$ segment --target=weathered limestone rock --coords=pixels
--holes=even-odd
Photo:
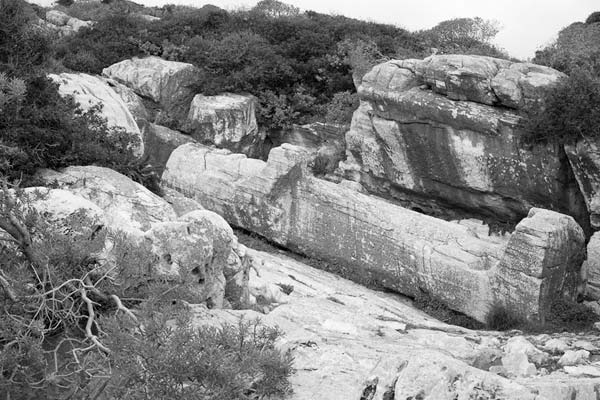
[[[192,137],[175,130],[159,125],[147,122],[141,123],[142,134],[146,149],[146,153],[152,165],[157,168],[161,174],[165,166],[172,151],[179,146],[186,143],[196,142]]]
[[[105,216],[103,211],[96,205],[92,202],[67,190],[59,189],[49,189],[45,187],[32,187],[24,189],[24,193],[28,196],[31,206],[47,221],[51,223],[61,222],[78,213],[86,220],[86,224],[90,223],[105,224]]]
[[[304,400],[323,399],[332,400],[365,399],[379,400],[400,399],[461,399],[550,400],[595,399],[595,388],[598,384],[597,378],[586,377],[584,369],[571,376],[558,370],[542,377],[539,371],[533,376],[507,379],[485,369],[475,367],[481,353],[506,355],[502,349],[509,338],[493,332],[476,332],[443,324],[414,309],[405,299],[388,293],[376,292],[328,273],[314,269],[282,255],[247,250],[260,264],[260,277],[253,270],[250,275],[250,288],[271,288],[277,284],[290,285],[294,290],[287,294],[280,290],[278,303],[266,316],[250,311],[208,310],[204,307],[192,307],[190,312],[196,324],[219,326],[221,322],[236,323],[241,315],[247,320],[259,317],[266,324],[279,326],[285,334],[280,340],[281,349],[293,352],[295,373],[290,377],[293,390],[289,400]],[[373,397],[363,396],[369,392]]]
[[[100,78],[85,74],[77,74],[63,73],[59,75],[48,75],[51,79],[59,84],[59,93],[63,96],[73,96],[74,100],[79,104],[83,110],[88,110],[96,106],[101,105],[99,115],[107,120],[107,126],[124,130],[131,135],[135,143],[134,154],[138,156],[142,155],[144,151],[144,145],[139,128],[134,118],[121,98],[107,83]]]
[[[149,120],[150,114],[144,105],[140,96],[139,96],[130,88],[112,79],[104,78],[105,82],[118,94],[140,127],[140,123],[144,120]]]
[[[255,106],[256,100],[253,96],[227,93],[214,96],[205,96],[198,93],[193,99],[189,111],[184,129],[195,139],[206,144],[213,144],[221,148],[226,148],[234,152],[246,154],[252,156],[260,154],[264,136],[259,131],[255,115]]]
[[[105,212],[107,226],[127,232],[133,232],[146,231],[157,223],[176,219],[176,215],[173,209],[165,200],[151,192],[140,184],[134,182],[125,176],[108,168],[92,166],[71,166],[59,172],[48,170],[40,171],[39,176],[43,181],[50,184],[55,183],[61,188],[67,190],[92,202]]]
[[[483,322],[492,304],[500,303],[520,315],[531,318],[542,318],[550,301],[563,293],[571,297],[583,255],[584,237],[580,227],[570,217],[546,210],[533,210],[506,241],[479,237],[466,226],[444,221],[408,210],[380,199],[364,195],[344,186],[314,178],[304,170],[311,153],[290,144],[273,149],[267,163],[223,150],[216,150],[197,144],[185,144],[172,153],[162,178],[163,184],[199,201],[203,206],[224,216],[229,223],[257,233],[277,243],[309,255],[341,263],[356,268],[374,270],[384,286],[412,296],[425,291],[441,299],[452,307]]]
[[[544,88],[555,83],[565,75],[551,68],[529,63],[516,63],[506,60],[483,56],[457,55],[435,55],[422,60],[407,60],[398,64],[415,73],[418,78],[432,88],[434,92],[446,95],[449,99],[471,101],[491,105],[500,105],[511,108],[524,108],[535,104],[540,97]]]
[[[152,56],[144,58],[135,58],[119,62],[108,67],[103,70],[103,75],[119,82],[133,89],[138,95],[149,98],[160,105],[162,109],[166,111],[168,115],[178,121],[184,121],[188,113],[191,101],[194,95],[193,85],[198,81],[198,69],[191,64],[166,60]]]
[[[533,207],[548,208],[574,216],[580,224],[587,219],[587,212],[563,150],[559,146],[539,145],[528,148],[521,143],[523,130],[519,113],[509,108],[526,109],[534,106],[542,90],[555,83],[563,74],[548,68],[486,57],[449,55],[430,57],[424,60],[393,60],[375,67],[364,77],[359,93],[362,103],[354,115],[350,130],[346,135],[347,161],[341,166],[348,179],[359,180],[370,192],[419,204],[420,209],[459,208],[500,219],[517,222]]]
[[[67,14],[63,12],[56,10],[50,10],[46,12],[46,21],[47,21],[55,25],[60,26],[66,25],[68,21],[71,17]]]
[[[590,221],[591,225],[594,230],[600,230],[600,153],[599,144],[589,140],[581,140],[573,145],[566,145],[565,149],[567,156],[584,198],[590,217]]]
[[[237,245],[237,240],[231,228],[224,219],[212,212],[204,210],[197,210],[184,215],[173,221],[157,223],[145,234],[145,238],[151,242],[152,252],[157,255],[159,261],[155,268],[154,274],[171,280],[190,277],[197,289],[194,293],[200,297],[195,301],[205,303],[210,307],[222,308],[225,295],[226,278],[224,274],[230,254]]]
[[[503,258],[497,267],[496,278],[499,282],[495,290],[500,299],[507,299],[507,303],[503,303],[509,309],[520,315],[527,315],[535,304],[540,304],[539,316],[542,320],[549,309],[544,310],[540,307],[549,307],[558,292],[571,299],[575,299],[580,277],[580,267],[585,257],[585,237],[581,228],[571,217],[548,210],[538,209],[531,209],[527,217],[518,224],[510,238],[504,252]]]

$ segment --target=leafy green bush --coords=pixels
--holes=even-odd
[[[531,112],[527,121],[526,129],[528,133],[524,140],[529,143],[573,143],[580,140],[600,138],[600,77],[593,75],[590,71],[582,69],[575,69],[569,77],[563,80],[554,88],[547,90],[542,99],[541,107]]]

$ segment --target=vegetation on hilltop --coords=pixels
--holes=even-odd
[[[531,134],[528,138],[529,142],[573,143],[579,140],[594,139],[600,138],[600,12],[595,12],[588,17],[585,23],[577,22],[565,27],[560,31],[556,40],[545,48],[536,52],[533,62],[554,68],[569,75],[553,88],[547,91],[542,99],[540,109],[534,111],[530,116],[528,127]]]
[[[432,46],[440,53],[473,53],[497,56],[505,55],[489,43],[497,31],[495,23],[477,18],[464,18],[446,21],[431,29],[413,33],[395,26],[362,21],[337,15],[328,15],[311,11],[301,12],[296,7],[274,0],[263,0],[250,10],[226,11],[213,6],[198,8],[175,6],[140,10],[121,0],[116,0],[102,9],[97,3],[83,11],[84,3],[77,3],[63,10],[98,21],[95,26],[63,39],[56,47],[56,56],[67,68],[88,73],[98,73],[112,63],[134,56],[155,55],[171,60],[193,63],[202,70],[202,79],[196,90],[209,95],[226,91],[251,93],[259,99],[258,120],[263,127],[275,129],[295,123],[307,123],[317,120],[339,123],[350,123],[347,117],[357,105],[355,84],[375,64],[389,58],[423,57],[431,54]],[[160,20],[150,22],[139,16],[144,13],[160,16]],[[350,111],[329,113],[333,102],[336,109],[347,104]]]

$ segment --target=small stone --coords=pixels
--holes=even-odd
[[[589,351],[583,350],[579,350],[575,351],[571,350],[567,350],[557,363],[561,366],[572,366],[585,363],[589,359],[590,355]]]
[[[526,355],[527,359],[537,365],[540,365],[546,363],[549,357],[547,354],[539,350],[524,337],[522,336],[515,336],[507,341],[504,350],[507,354],[522,354]]]
[[[503,377],[507,377],[509,376],[508,372],[504,366],[498,365],[494,365],[489,368],[489,372],[496,374]]]
[[[600,331],[600,322],[596,322],[595,324],[594,322],[594,328],[599,331]]]
[[[543,346],[544,350],[548,351],[554,354],[561,353],[563,353],[569,349],[569,347],[566,343],[566,342],[560,339],[550,339]]]
[[[508,374],[519,377],[525,377],[535,375],[537,371],[535,365],[529,362],[526,354],[522,353],[510,353],[502,357],[502,363],[503,367],[507,370]]]

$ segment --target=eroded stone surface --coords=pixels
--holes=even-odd
[[[131,88],[139,95],[150,99],[157,103],[167,112],[168,116],[178,121],[185,121],[194,93],[193,85],[197,82],[199,71],[191,64],[166,60],[153,56],[144,58],[135,58],[119,62],[108,67],[103,70],[103,75],[113,79]]]
[[[502,357],[507,343],[527,343],[537,346],[539,339],[520,336],[512,337],[493,332],[472,331],[443,324],[414,309],[406,299],[390,294],[373,291],[325,272],[314,269],[284,256],[249,250],[253,257],[258,260],[260,277],[252,270],[250,278],[250,288],[290,286],[294,289],[287,295],[280,289],[277,303],[268,314],[262,315],[252,311],[219,311],[198,307],[191,308],[196,323],[218,325],[224,321],[235,324],[242,315],[247,319],[259,317],[267,324],[279,326],[285,333],[279,344],[283,350],[292,350],[296,372],[290,377],[293,387],[292,400],[307,400],[320,399],[337,400],[358,399],[368,391],[377,400],[418,398],[431,400],[448,399],[562,400],[583,399],[595,400],[594,389],[600,386],[600,381],[591,378],[596,371],[584,365],[554,369],[542,376],[541,368],[527,377],[505,378],[485,369],[474,367],[483,352],[487,352]],[[497,365],[487,366],[491,370],[498,370]],[[569,376],[566,368],[574,368]]]
[[[550,211],[533,209],[507,240],[481,238],[466,226],[444,221],[408,210],[380,199],[359,193],[347,187],[315,178],[306,172],[305,165],[311,153],[289,144],[272,150],[267,163],[223,150],[216,150],[197,144],[185,144],[172,153],[162,178],[163,184],[199,201],[203,206],[224,216],[229,223],[257,233],[280,244],[309,255],[361,269],[367,268],[375,272],[381,285],[415,297],[423,290],[441,299],[452,307],[483,322],[492,304],[500,303],[521,315],[531,318],[541,318],[551,300],[562,293],[573,296],[583,255],[584,237],[580,227],[570,217]]]
[[[151,192],[143,186],[133,181],[121,174],[108,168],[93,166],[73,166],[64,169],[60,172],[49,170],[40,171],[39,177],[49,184],[58,184],[58,186],[90,201],[104,211],[109,226],[124,231],[145,231],[151,228],[153,224],[176,219],[176,215],[173,209],[165,200]]]
[[[200,142],[213,144],[221,148],[226,148],[235,152],[242,153],[252,156],[260,154],[264,137],[259,131],[255,115],[255,108],[256,100],[253,96],[225,93],[214,96],[207,96],[199,94],[194,97],[191,104],[184,129],[195,139]]]
[[[586,227],[587,211],[576,182],[560,147],[547,145],[523,146],[522,116],[515,110],[535,107],[541,92],[557,82],[564,75],[549,68],[479,56],[445,55],[430,57],[424,60],[393,60],[375,67],[364,77],[358,92],[362,102],[354,115],[350,131],[346,134],[347,158],[341,169],[348,179],[358,180],[372,193],[420,204],[420,208],[433,212],[439,208],[463,208],[480,215],[516,222],[526,215],[531,207],[547,208],[571,214]]]

